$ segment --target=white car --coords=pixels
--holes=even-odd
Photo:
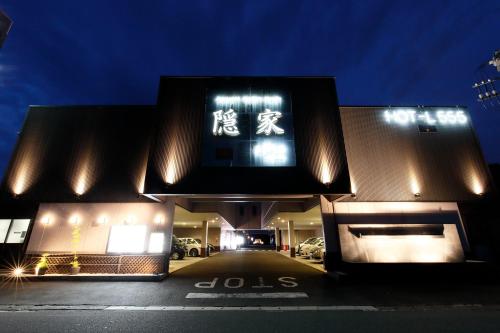
[[[201,243],[199,243],[196,239],[192,238],[178,238],[186,247],[187,248],[186,253],[187,251],[188,256],[192,256],[195,257],[200,255],[201,253]]]
[[[299,244],[297,250],[297,254],[301,255],[302,254],[302,250],[306,244],[311,244],[319,238],[317,237],[311,237],[307,239],[304,242],[300,243]]]
[[[309,257],[311,260],[314,259],[322,259],[323,255],[324,247],[324,240],[323,240],[309,248]]]
[[[316,246],[320,243],[323,242],[323,237],[320,237],[308,244],[306,244],[302,247],[301,248],[301,255],[304,256],[309,257],[310,253],[311,255],[311,250],[316,249],[315,246]]]

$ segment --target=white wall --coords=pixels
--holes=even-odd
[[[40,204],[27,249],[27,253],[72,253],[72,227],[70,219],[77,217],[79,222],[80,230],[80,241],[78,245],[78,253],[85,254],[105,254],[111,226],[128,224],[147,225],[148,229],[148,240],[150,232],[165,232],[165,247],[169,247],[173,220],[172,222],[173,212],[168,211],[167,205],[159,203],[53,203],[49,204]],[[105,217],[105,224],[99,224],[103,217]],[[47,222],[47,218],[50,224],[46,225],[41,222]],[[156,224],[155,221],[161,221],[161,224]]]

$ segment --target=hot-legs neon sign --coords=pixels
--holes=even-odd
[[[401,125],[403,126],[411,124],[435,125],[456,126],[465,126],[468,122],[468,118],[463,110],[426,110],[422,111],[413,109],[390,109],[383,112],[384,120],[388,123]]]

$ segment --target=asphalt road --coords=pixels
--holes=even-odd
[[[229,311],[179,312],[145,311],[55,311],[0,313],[0,331],[5,332],[145,332],[301,332],[384,332],[388,333],[397,332],[411,333],[415,332],[486,333],[499,331],[500,311],[495,310],[417,311],[374,312],[342,311],[311,312],[241,311],[237,312]]]
[[[490,279],[487,284],[480,279],[473,281],[452,276],[426,276],[408,280],[397,276],[378,277],[367,274],[353,281],[339,282],[326,276],[321,272],[271,251],[224,252],[175,272],[162,282],[87,282],[25,281],[21,284],[4,283],[0,290],[0,331],[106,331],[173,331],[178,332],[279,331],[302,332],[307,331],[364,332],[368,331],[407,332],[437,331],[442,332],[498,332],[500,325],[500,284]]]

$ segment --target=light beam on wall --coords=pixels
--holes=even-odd
[[[89,190],[94,184],[97,178],[97,152],[92,139],[82,139],[82,145],[78,149],[75,155],[72,167],[70,171],[70,182],[72,189],[76,195],[80,196],[88,192]]]
[[[484,192],[484,188],[478,177],[474,172],[471,176],[471,182],[470,187],[473,193],[477,194],[478,195],[482,195]]]
[[[24,134],[21,138],[14,156],[7,178],[7,184],[14,195],[20,195],[26,192],[38,179],[43,169],[43,166],[41,162],[46,148],[46,141],[41,136],[40,131],[36,128],[27,128],[23,130]]]

